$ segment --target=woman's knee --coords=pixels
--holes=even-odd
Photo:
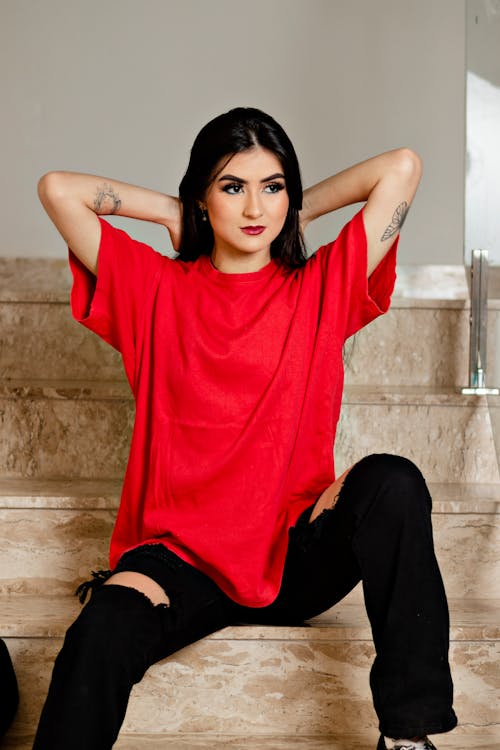
[[[163,588],[157,582],[147,575],[138,572],[130,571],[123,571],[114,574],[108,578],[103,585],[118,585],[137,590],[144,595],[155,605],[163,604],[169,606],[170,600]]]
[[[407,458],[396,454],[380,453],[375,453],[366,456],[362,459],[353,467],[361,470],[371,478],[381,481],[388,480],[392,482],[415,483],[421,483],[425,480],[420,470],[414,462]]]
[[[390,504],[399,511],[418,506],[424,505],[425,509],[431,511],[432,502],[422,473],[415,463],[401,455],[385,454],[372,454],[364,458],[356,465],[363,479],[365,486],[372,486]]]
[[[103,666],[107,662],[134,660],[134,650],[144,651],[150,645],[154,645],[162,635],[161,610],[167,609],[165,605],[156,605],[143,593],[131,587],[118,585],[103,586],[93,592],[90,600],[81,611],[79,616],[67,631],[63,648],[65,654],[77,662],[86,662]]]

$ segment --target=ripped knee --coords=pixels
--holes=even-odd
[[[112,575],[105,581],[103,585],[117,585],[135,589],[143,594],[150,600],[153,605],[163,605],[170,606],[170,599],[164,590],[155,580],[144,574],[131,571],[122,571]]]
[[[340,493],[346,478],[352,467],[350,467],[341,475],[328,487],[324,491],[316,502],[308,522],[311,523],[324,511],[333,509],[339,499]]]

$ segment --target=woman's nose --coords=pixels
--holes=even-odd
[[[263,211],[260,197],[258,194],[248,193],[244,208],[244,214],[246,217],[254,219],[262,215]]]

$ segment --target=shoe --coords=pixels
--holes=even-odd
[[[383,734],[381,735],[377,746],[377,750],[436,750],[436,749],[432,742],[426,737],[417,742],[413,742],[410,740],[394,740],[394,744],[387,748]]]

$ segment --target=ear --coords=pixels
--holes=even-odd
[[[206,204],[204,202],[200,201],[198,201],[198,206],[201,211],[205,211],[206,209]]]

